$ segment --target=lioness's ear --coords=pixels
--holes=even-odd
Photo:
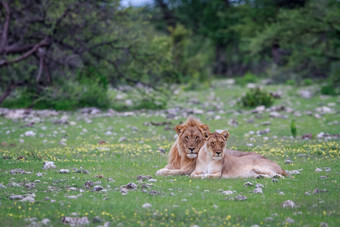
[[[210,133],[208,125],[202,125],[200,126],[203,131],[208,132]]]
[[[205,131],[203,134],[205,139],[207,139],[212,133],[208,131]]]
[[[228,139],[229,135],[230,135],[228,131],[224,131],[220,134],[225,138],[226,141]]]
[[[175,128],[176,132],[179,134],[182,132],[183,126],[181,125],[176,125]]]

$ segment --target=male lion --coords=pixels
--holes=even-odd
[[[205,140],[205,136],[210,134],[208,126],[202,123],[197,119],[190,116],[184,123],[176,126],[175,129],[177,131],[178,135],[176,142],[173,145],[169,153],[168,163],[164,168],[157,171],[156,174],[157,176],[162,175],[164,176],[169,175],[183,175],[192,173],[195,169],[197,156],[200,149],[204,144]]]
[[[206,138],[206,143],[201,149],[199,153],[195,171],[189,176],[203,178],[207,177],[212,178],[221,178],[253,177],[262,176],[267,177],[282,176],[286,176],[287,174],[278,164],[270,160],[264,158],[260,158],[257,156],[247,155],[240,157],[233,156],[228,154],[224,151],[225,143],[229,136],[229,132],[225,131],[221,133],[213,133]]]

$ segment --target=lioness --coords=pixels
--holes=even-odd
[[[178,134],[178,136],[169,153],[168,163],[164,168],[157,171],[156,174],[157,176],[162,175],[183,175],[192,173],[195,169],[197,156],[200,149],[204,144],[205,140],[205,135],[210,135],[209,127],[201,122],[197,119],[190,116],[184,123],[176,126],[175,129]]]
[[[217,178],[222,177],[222,178],[253,177],[262,176],[266,177],[281,176],[286,176],[287,174],[278,164],[270,160],[263,158],[255,157],[257,156],[246,155],[242,157],[238,157],[227,154],[224,150],[226,142],[229,136],[229,132],[225,131],[221,133],[213,133],[207,137],[205,145],[200,149],[195,171],[189,176],[203,178],[207,177],[212,178]]]

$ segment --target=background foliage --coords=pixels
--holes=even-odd
[[[111,88],[121,89],[125,85],[139,86],[143,96],[135,108],[164,108],[171,94],[171,83],[182,83],[186,89],[195,89],[208,85],[211,77],[242,77],[248,74],[243,82],[247,82],[252,74],[256,77],[270,78],[274,82],[287,82],[297,84],[304,84],[306,78],[321,84],[321,93],[328,95],[339,95],[340,79],[340,2],[335,0],[300,0],[296,1],[286,0],[241,0],[237,1],[219,0],[200,1],[182,0],[155,0],[153,4],[142,7],[122,7],[119,0],[85,1],[74,0],[48,1],[33,0],[15,1],[7,1],[3,0],[0,9],[0,29],[1,33],[0,48],[0,105],[10,107],[23,107],[69,109],[88,106],[97,106],[101,108],[134,108],[118,105],[110,98]]]

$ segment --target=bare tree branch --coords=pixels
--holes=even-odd
[[[5,48],[5,47],[7,43],[8,30],[9,26],[10,16],[10,10],[9,6],[7,2],[3,0],[1,2],[4,7],[6,11],[5,21],[4,24],[1,38],[0,45],[0,54],[2,53]]]
[[[21,81],[23,82],[12,83],[10,84],[0,98],[0,104],[7,98],[16,87],[26,85],[27,83],[27,81]]]
[[[13,60],[9,60],[5,59],[4,60],[0,60],[0,67],[16,63],[21,61],[29,57],[33,54],[41,47],[46,46],[50,44],[50,39],[47,37],[46,36],[43,40],[33,46],[34,47],[20,56]]]

